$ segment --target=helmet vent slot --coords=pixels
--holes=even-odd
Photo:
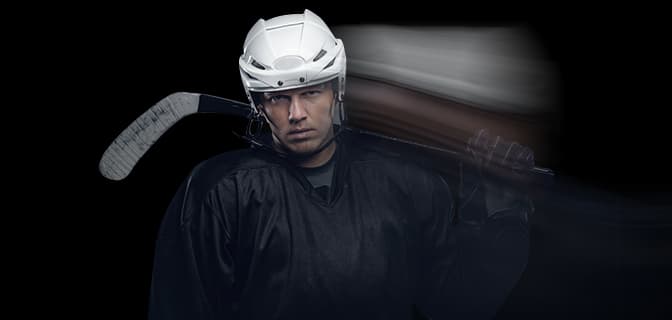
[[[332,59],[323,69],[324,70],[332,66],[334,63],[336,59],[337,58]]]
[[[322,48],[318,54],[317,54],[313,60],[313,62],[315,62],[322,58],[327,52],[323,49]]]
[[[251,64],[255,67],[262,70],[266,70],[266,68],[255,60],[253,59],[252,58]]]

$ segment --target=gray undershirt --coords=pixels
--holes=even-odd
[[[301,167],[300,169],[307,179],[311,184],[316,191],[325,199],[327,199],[331,185],[334,168],[335,160],[334,162],[335,157],[333,155],[326,163],[318,167],[311,168],[307,168]]]

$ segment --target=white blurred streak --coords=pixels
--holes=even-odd
[[[491,27],[467,28],[463,27],[405,27],[374,25],[342,26],[334,28],[334,33],[344,41],[348,60],[348,74],[360,77],[379,80],[495,112],[522,114],[537,114],[551,111],[555,101],[557,81],[553,65],[545,59],[530,34],[523,28]]]

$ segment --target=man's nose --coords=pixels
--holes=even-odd
[[[299,122],[303,120],[307,117],[303,103],[300,98],[296,97],[292,97],[289,109],[289,122],[291,123],[295,123]]]

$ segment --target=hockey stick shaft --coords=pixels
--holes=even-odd
[[[111,180],[122,180],[131,172],[135,165],[151,146],[171,127],[186,116],[196,113],[216,113],[248,118],[252,118],[252,111],[249,104],[215,96],[195,93],[179,92],[168,96],[157,103],[139,117],[116,138],[104,153],[99,165],[99,169],[102,175]],[[348,130],[397,142],[446,153],[453,155],[461,154],[455,151],[397,138],[361,129],[347,128]],[[532,167],[531,172],[553,175],[553,170],[539,167]]]

